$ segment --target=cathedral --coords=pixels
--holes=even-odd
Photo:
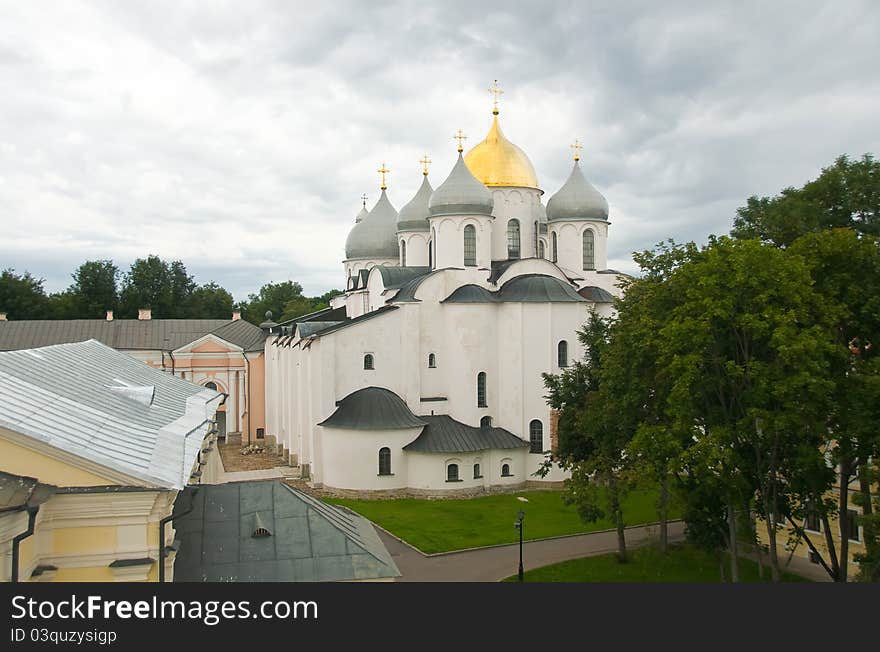
[[[541,373],[558,373],[584,354],[576,334],[592,311],[608,316],[621,275],[607,268],[608,202],[582,173],[576,142],[573,169],[562,187],[545,202],[534,167],[523,150],[505,137],[500,125],[496,85],[492,121],[485,139],[464,154],[460,130],[457,161],[443,182],[433,189],[425,166],[421,187],[398,212],[388,198],[383,163],[381,195],[371,210],[361,209],[345,243],[345,292],[327,309],[277,326],[266,342],[266,432],[319,488],[363,495],[468,495],[562,481],[566,474],[557,468],[542,478],[534,474],[556,442],[555,418],[546,402]]]

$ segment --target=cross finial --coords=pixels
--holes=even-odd
[[[463,140],[467,139],[467,137],[460,128],[455,135],[454,133],[453,139],[458,139],[459,143],[457,151],[460,153],[463,152]]]
[[[580,157],[579,150],[583,149],[583,145],[576,139],[570,147],[574,150],[574,161],[579,161]]]
[[[422,171],[424,176],[428,176],[428,167],[432,162],[430,158],[425,154],[422,159],[419,160],[419,162],[423,167]]]
[[[363,207],[364,208],[366,208],[366,203],[368,198],[366,194],[365,193],[361,196]]]
[[[386,168],[384,161],[380,167],[377,171],[381,174],[381,190],[386,190],[387,188],[385,176],[387,174],[392,170]]]
[[[498,84],[497,78],[493,83],[488,90],[493,96],[493,115],[498,115],[499,112],[498,107],[498,97],[505,92],[501,89]]]

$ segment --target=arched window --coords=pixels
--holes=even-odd
[[[539,239],[538,246],[538,257],[542,259],[546,258],[545,257],[545,246],[543,241]]]
[[[568,352],[567,341],[563,340],[558,343],[557,358],[557,363],[559,367],[563,368],[568,366]]]
[[[492,426],[492,417],[487,415],[482,417],[480,423],[480,427],[483,428],[491,428]]]
[[[539,420],[535,419],[530,422],[529,430],[530,438],[530,453],[543,453],[543,423]]]
[[[433,240],[431,240],[428,244],[429,263],[428,267],[430,268],[428,269],[433,269]]]
[[[476,266],[476,228],[472,225],[466,225],[464,229],[464,266]]]
[[[458,465],[453,463],[447,465],[447,482],[452,482],[459,481],[459,469]]]
[[[430,353],[428,357],[428,367],[431,368],[436,368],[436,357],[434,353]]]
[[[431,246],[433,250],[433,264],[429,266],[433,269],[436,264],[437,260],[437,241],[436,230],[432,228],[432,241]]]
[[[551,235],[551,259],[553,263],[558,262],[557,234],[554,231]]]
[[[365,370],[374,370],[374,358],[372,354],[365,354],[363,360],[363,366]]]
[[[401,240],[400,243],[401,267],[406,267],[406,242],[403,240]]]
[[[594,232],[590,229],[586,229],[583,234],[583,270],[595,270],[594,244]]]
[[[217,386],[215,382],[211,381],[210,381],[204,384],[204,386],[208,389],[209,389],[217,391]]]
[[[478,407],[487,407],[486,377],[486,372],[479,372],[477,378],[477,403]]]
[[[520,222],[516,219],[511,219],[508,223],[507,230],[508,259],[519,259],[521,250],[520,245]]]
[[[389,447],[383,447],[379,450],[378,457],[378,463],[379,467],[378,472],[379,475],[391,475],[391,452]]]
[[[501,471],[501,476],[504,477],[512,477],[512,475],[510,471],[510,465],[506,463],[502,464]]]
[[[482,476],[480,470],[480,465],[481,464],[477,463],[473,465],[473,478],[476,479],[482,478]]]

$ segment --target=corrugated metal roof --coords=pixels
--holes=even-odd
[[[387,550],[368,521],[359,516],[324,503],[277,481],[200,485],[194,495],[192,486],[182,493],[175,506],[178,513],[193,507],[192,511],[175,519],[175,528],[181,544],[175,560],[175,582],[234,581],[348,581],[398,577],[400,573]],[[252,537],[257,517],[272,536]]]
[[[511,449],[528,447],[529,443],[503,428],[491,427],[473,427],[460,422],[447,415],[420,416],[427,424],[420,435],[412,442],[402,448],[411,452],[450,453],[471,452],[495,449]]]
[[[388,389],[377,387],[368,387],[353,392],[338,402],[337,408],[331,416],[317,425],[335,428],[361,430],[378,430],[416,428],[424,426],[426,422],[415,416],[400,397]]]
[[[248,351],[262,350],[265,334],[260,328],[244,320],[190,319],[152,319],[148,320],[116,319],[111,321],[103,320],[38,320],[0,321],[0,350],[16,350],[83,341],[93,339],[113,348],[121,350],[174,350],[211,333]]]
[[[0,426],[144,482],[146,486],[183,488],[222,394],[193,384],[163,372],[94,340],[0,353]],[[153,401],[147,404],[111,390],[111,387],[154,387]]]

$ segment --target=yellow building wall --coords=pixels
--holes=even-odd
[[[4,430],[0,428],[0,470],[13,474],[36,478],[41,482],[58,486],[103,486],[117,483],[106,478],[75,467],[63,461],[48,456],[16,444],[4,438]]]

